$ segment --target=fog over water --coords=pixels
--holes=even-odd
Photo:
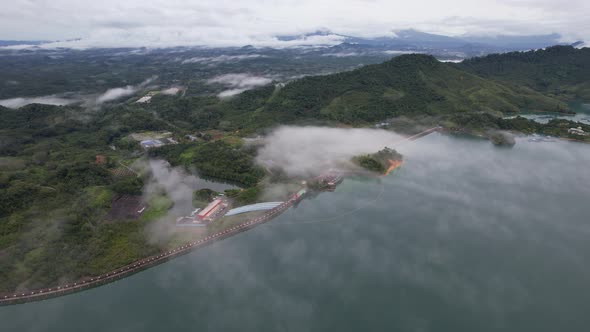
[[[280,167],[290,175],[314,175],[331,167],[335,167],[343,163],[349,164],[351,158],[360,154],[365,154],[377,152],[386,146],[393,147],[404,138],[390,131],[371,129],[352,129],[321,127],[306,127],[284,126],[275,130],[265,138],[265,146],[259,150],[257,161],[261,164],[267,166]]]
[[[590,174],[586,166],[590,161],[590,145],[562,141],[537,143],[519,137],[513,149],[497,148],[487,141],[432,134],[414,142],[397,147],[404,156],[404,166],[387,176],[376,179],[353,178],[345,180],[334,193],[324,193],[307,200],[270,222],[165,264],[109,285],[73,295],[41,302],[0,308],[0,320],[5,331],[279,331],[535,331],[585,331],[590,326],[588,281],[590,277],[590,204]]]

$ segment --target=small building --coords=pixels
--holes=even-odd
[[[95,164],[99,165],[103,165],[106,164],[107,160],[105,156],[103,155],[97,154],[95,160]]]
[[[145,150],[152,149],[150,148],[160,147],[164,145],[165,145],[161,140],[157,139],[152,139],[154,140],[144,140],[140,142],[141,147]]]
[[[209,205],[202,210],[196,215],[196,219],[209,221],[216,217],[216,215],[228,206],[228,205],[225,200],[221,199],[222,198],[218,198],[214,200],[213,200]]]
[[[577,135],[582,136],[587,136],[588,134],[581,128],[583,127],[579,127],[575,128],[569,128],[568,131],[569,134]]]

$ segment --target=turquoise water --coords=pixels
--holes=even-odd
[[[389,176],[379,179],[347,179],[332,193],[325,193],[306,201],[271,222],[183,257],[112,284],[77,294],[41,302],[0,308],[0,331],[401,331],[585,331],[590,328],[590,289],[590,171],[590,145],[560,141],[535,143],[519,137],[514,149],[498,149],[485,141],[454,138],[434,134],[399,148],[405,157],[404,165]]]

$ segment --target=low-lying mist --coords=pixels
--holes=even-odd
[[[96,100],[96,104],[100,104],[118,99],[123,97],[130,96],[143,89],[146,87],[156,79],[156,77],[152,77],[148,79],[137,85],[129,85],[124,87],[120,87],[109,89],[105,92],[99,96],[98,96]]]
[[[23,106],[36,103],[39,104],[43,104],[61,106],[76,103],[81,101],[77,99],[71,99],[67,98],[59,97],[55,95],[47,95],[49,96],[29,97],[19,97],[7,99],[0,100],[0,105],[9,108],[17,109]]]
[[[146,202],[151,202],[155,198],[164,195],[171,201],[172,205],[170,209],[160,218],[149,226],[147,230],[148,240],[153,243],[166,243],[175,232],[182,231],[177,229],[174,221],[177,217],[187,215],[194,209],[193,204],[193,191],[206,188],[218,191],[235,188],[233,185],[205,180],[179,167],[173,167],[167,162],[163,160],[153,159],[147,160],[141,159],[134,164],[133,167],[148,175],[149,179],[144,187],[143,195]]]
[[[403,137],[390,131],[378,129],[363,129],[316,127],[309,126],[305,127],[283,126],[275,130],[264,139],[264,146],[258,151],[257,162],[263,166],[272,168],[279,167],[291,176],[304,176],[315,175],[328,168],[348,163],[352,157],[362,154],[374,153],[387,146],[394,148],[395,143],[400,141]]]
[[[226,74],[217,76],[206,81],[208,85],[209,84],[220,84],[231,89],[223,91],[217,95],[220,97],[229,97],[238,94],[247,90],[252,89],[256,87],[266,85],[271,83],[272,79],[267,77],[257,76],[252,75],[244,73],[237,73],[235,74]]]
[[[87,109],[97,109],[101,104],[133,95],[147,88],[157,77],[153,76],[136,85],[130,85],[123,87],[119,87],[108,89],[103,93],[99,94],[82,94],[78,92],[66,92],[58,94],[44,96],[30,97],[18,97],[0,100],[0,106],[16,109],[31,104],[40,104],[62,106],[76,104],[80,104]],[[164,94],[175,94],[179,89],[171,88],[163,91]]]
[[[232,62],[237,62],[243,60],[254,59],[264,57],[268,57],[261,54],[252,54],[230,55],[224,55],[226,54],[212,57],[194,57],[182,60],[181,64],[189,64],[193,63],[213,65],[214,64]]]

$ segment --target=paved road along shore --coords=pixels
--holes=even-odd
[[[6,305],[37,301],[69,294],[106,284],[139,272],[153,266],[160,264],[178,256],[188,253],[193,250],[210,244],[214,242],[231,236],[249,229],[257,225],[268,221],[285,211],[302,198],[297,193],[288,200],[257,218],[251,219],[219,232],[209,235],[206,237],[159,254],[142,259],[125,266],[101,275],[90,278],[86,278],[77,282],[50,288],[0,295],[0,305]]]

